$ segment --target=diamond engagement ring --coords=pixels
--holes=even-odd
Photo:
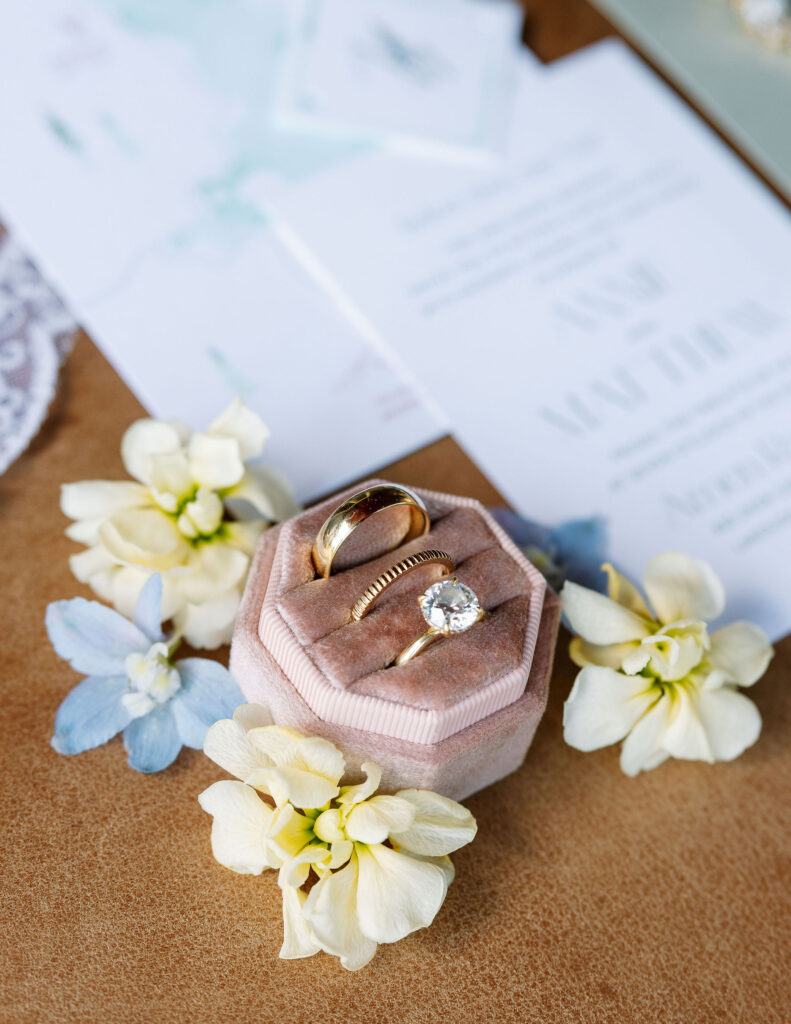
[[[397,581],[414,570],[426,565],[440,565],[449,573],[454,571],[456,567],[454,559],[444,551],[437,549],[429,549],[418,552],[403,559],[392,566],[388,570],[377,577],[365,590],[355,603],[352,609],[352,618],[356,621],[361,620],[368,612],[384,591]]]
[[[423,616],[429,627],[426,631],[409,644],[396,658],[393,663],[396,666],[403,665],[413,659],[427,646],[442,636],[452,636],[466,631],[486,616],[486,612],[481,605],[474,591],[456,577],[438,582],[429,587],[418,599]]]

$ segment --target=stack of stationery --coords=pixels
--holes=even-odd
[[[0,79],[15,101],[0,107],[0,213],[151,413],[203,422],[203,409],[240,393],[273,428],[269,460],[287,472],[303,500],[318,495],[452,430],[517,508],[547,523],[598,514],[607,520],[611,549],[628,575],[638,576],[649,554],[680,544],[716,564],[732,600],[728,616],[749,615],[776,637],[791,627],[791,586],[775,552],[791,538],[791,443],[786,400],[791,374],[787,345],[791,306],[784,270],[791,264],[791,218],[745,167],[624,46],[608,42],[544,68],[519,43],[520,9],[504,0],[328,0],[188,8],[97,0],[44,0],[0,13]],[[347,440],[330,451],[317,442],[327,421]]]

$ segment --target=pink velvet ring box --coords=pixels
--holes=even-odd
[[[319,528],[336,506],[357,490],[383,481],[370,481],[324,501],[265,533],[255,556],[238,615],[232,645],[230,667],[248,701],[267,706],[275,723],[330,739],[344,751],[352,782],[361,763],[373,760],[383,768],[382,789],[427,788],[459,800],[516,770],[521,765],[545,707],[559,620],[559,601],[543,579],[477,500],[415,489],[431,513],[429,534],[391,548],[406,531],[404,507],[380,512],[359,526],[338,553],[329,579],[316,578],[310,551]],[[429,547],[444,550],[456,560],[458,579],[472,587],[489,615],[464,633],[435,641],[413,660],[399,667],[386,667],[401,650],[427,628],[416,598],[445,572],[438,565],[425,565],[406,575],[383,594],[363,620],[353,621],[351,607],[369,583],[400,559]]]

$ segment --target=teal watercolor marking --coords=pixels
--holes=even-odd
[[[253,390],[251,385],[241,370],[234,366],[223,352],[215,346],[208,346],[205,350],[207,356],[223,377],[232,392],[244,399],[250,396]]]
[[[258,173],[272,173],[286,180],[298,180],[371,148],[368,144],[277,131],[271,126],[270,112],[278,76],[278,54],[284,47],[286,25],[280,5],[253,5],[243,0],[92,0],[126,31],[139,37],[162,37],[177,41],[186,52],[202,89],[221,101],[228,101],[231,114],[222,136],[216,140],[217,166],[196,168],[195,178],[190,184],[202,207],[195,219],[167,239],[173,249],[183,251],[202,246],[212,247],[218,255],[227,255],[268,229],[270,220],[262,206],[244,194],[247,182]]]
[[[119,0],[92,0],[128,30],[139,35],[165,36],[176,40],[185,48],[198,75],[211,94],[231,100],[235,114],[224,143],[229,156],[224,167],[218,169],[217,177],[234,181],[239,187],[250,174],[269,170],[288,180],[299,179],[372,149],[369,143],[279,131],[272,127],[269,113],[279,78],[278,52],[283,49],[286,36],[286,23],[279,5],[252,6],[244,0]]]
[[[212,205],[207,214],[192,221],[170,235],[167,241],[173,250],[194,250],[203,244],[211,247],[217,255],[224,255],[230,256],[260,231],[268,228],[269,220],[255,205],[238,201],[231,201],[222,206]]]
[[[61,145],[75,153],[82,153],[84,150],[80,141],[62,118],[46,110],[43,114],[44,121],[52,134],[58,141]]]
[[[138,148],[110,112],[103,112],[98,119],[99,125],[121,151],[126,155],[132,157],[137,156],[139,152]]]

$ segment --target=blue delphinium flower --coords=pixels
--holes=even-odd
[[[555,527],[549,527],[523,517],[507,508],[500,507],[489,509],[495,519],[546,578],[554,590],[559,590],[565,581],[570,580],[593,590],[602,591],[606,588],[606,576],[600,566],[607,561],[607,534],[604,520],[598,517],[566,521]]]
[[[52,746],[61,754],[76,754],[103,744],[122,730],[130,767],[145,773],[158,772],[173,763],[183,745],[201,750],[207,729],[216,721],[227,717],[245,700],[228,669],[209,659],[190,658],[171,663],[171,656],[180,638],[163,636],[161,626],[162,580],[157,573],[146,582],[139,596],[132,621],[100,603],[79,598],[54,602],[47,607],[46,626],[55,651],[78,671],[88,674],[66,697],[57,711]]]

